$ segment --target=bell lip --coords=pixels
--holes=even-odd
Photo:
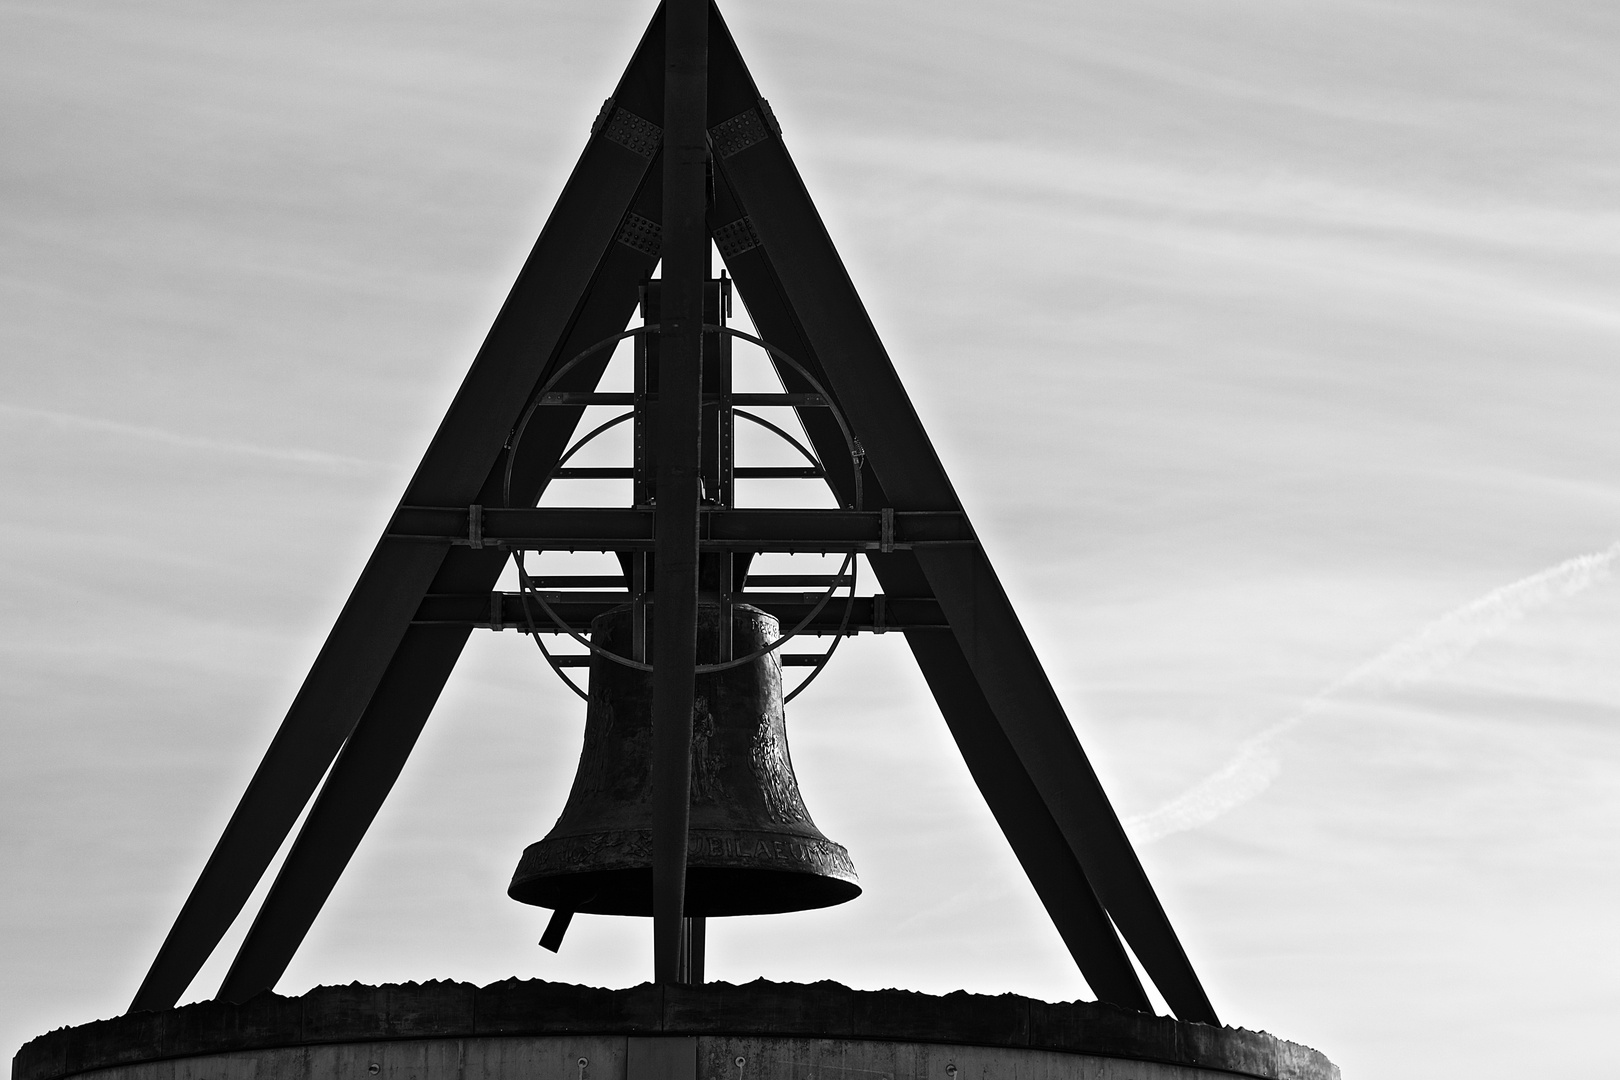
[[[859,879],[846,848],[822,834],[810,821],[772,829],[693,827],[688,832],[688,870],[722,870],[749,873],[786,873],[815,878],[835,878],[853,883]],[[555,832],[525,848],[511,882],[517,888],[527,882],[594,872],[625,871],[649,871],[652,863],[652,829],[645,827]]]
[[[688,866],[686,914],[693,917],[732,917],[818,910],[846,903],[860,896],[863,890],[852,877],[771,869]],[[649,866],[556,874],[511,881],[507,896],[527,905],[586,914],[644,917],[652,916],[652,873]]]

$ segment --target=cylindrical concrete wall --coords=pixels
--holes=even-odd
[[[617,991],[513,980],[483,988],[457,984],[319,988],[298,999],[265,994],[241,1006],[208,1002],[159,1013],[144,1013],[52,1032],[25,1045],[13,1061],[13,1080],[468,1080],[1182,1080],[1236,1076],[1267,1080],[1338,1080],[1339,1070],[1318,1052],[1262,1033],[1184,1023],[1093,1003],[1052,1004],[1024,998],[855,991],[829,983],[640,987]]]

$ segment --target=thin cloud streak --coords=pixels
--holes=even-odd
[[[373,472],[383,467],[379,463],[349,456],[295,448],[280,448],[193,435],[59,411],[33,408],[0,403],[0,415],[45,422],[74,431],[115,435],[184,449],[221,453],[310,467],[323,471],[350,474]]]
[[[1444,305],[1469,316],[1500,321],[1527,315],[1540,323],[1614,330],[1620,318],[1601,283],[1620,254],[1620,215],[1600,206],[1539,204],[1498,194],[1429,191],[1333,178],[1332,172],[1280,171],[1259,174],[1245,164],[1221,168],[1169,160],[1149,164],[1096,152],[1077,153],[962,138],[845,139],[838,152],[853,170],[909,177],[886,190],[917,212],[930,211],[938,220],[973,221],[999,196],[1004,213],[1021,213],[1030,224],[1005,231],[1018,235],[1051,235],[1068,228],[1070,243],[1152,245],[1159,251],[1148,270],[1157,277],[1188,258],[1260,274],[1288,276],[1288,283],[1267,286],[1279,290],[1310,285],[1323,297],[1387,297],[1407,311],[1421,304]],[[1006,248],[999,238],[985,252]]]
[[[1282,770],[1273,743],[1352,691],[1373,694],[1391,692],[1426,678],[1459,659],[1481,643],[1500,634],[1536,610],[1554,602],[1574,596],[1607,579],[1620,551],[1619,542],[1599,552],[1574,557],[1530,576],[1491,591],[1450,612],[1327,685],[1290,716],[1244,741],[1225,765],[1172,800],[1150,812],[1125,819],[1124,826],[1135,843],[1148,843],[1205,825],[1261,794]]]
[[[1155,158],[1127,157],[1096,148],[1033,147],[1023,143],[934,136],[855,135],[842,138],[836,153],[853,168],[880,166],[884,173],[913,177],[909,185],[961,192],[983,201],[1007,201],[1011,191],[1023,201],[1141,211],[1155,221],[1172,211],[1181,219],[1235,220],[1259,228],[1301,228],[1358,234],[1369,233],[1478,244],[1506,251],[1532,250],[1609,255],[1620,253],[1620,215],[1611,206],[1539,202],[1496,192],[1415,186],[1394,181],[1379,183],[1340,175],[1320,161],[1262,169],[1249,162],[1228,162],[1224,166],[1166,156]]]

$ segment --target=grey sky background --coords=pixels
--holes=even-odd
[[[1356,1077],[1595,1075],[1610,1065],[1607,1031],[1620,1004],[1620,589],[1608,574],[1619,536],[1620,18],[1611,4],[1542,2],[991,4],[731,0],[723,9],[877,325],[1106,784],[1224,1020],[1316,1045]],[[0,2],[0,867],[0,1045],[124,1010],[442,414],[645,24],[651,3],[201,2]],[[966,774],[900,639],[859,639],[789,712],[794,759],[816,822],[854,855],[867,895],[831,912],[725,922],[710,932],[713,977],[833,978],[858,986],[1088,996]],[[520,975],[625,986],[648,977],[650,932],[636,921],[580,918],[559,957],[534,946],[546,915],[503,896],[519,851],[551,827],[574,769],[583,712],[516,635],[477,635],[394,794],[281,985]],[[191,992],[212,994],[242,926]]]

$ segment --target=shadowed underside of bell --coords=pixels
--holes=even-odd
[[[817,830],[801,797],[786,743],[780,664],[773,653],[731,669],[697,675],[693,717],[686,915],[707,917],[775,913],[833,906],[860,894],[849,853]],[[599,655],[592,655],[584,747],[573,787],[558,823],[544,839],[526,848],[508,891],[519,902],[560,910],[599,914],[652,915],[651,677]],[[755,608],[737,604],[732,610],[732,655],[745,656],[777,638],[777,620]],[[600,615],[592,624],[592,643],[620,655],[631,655],[632,610],[627,607]],[[720,653],[719,606],[702,605],[698,616],[699,663],[713,663]]]

